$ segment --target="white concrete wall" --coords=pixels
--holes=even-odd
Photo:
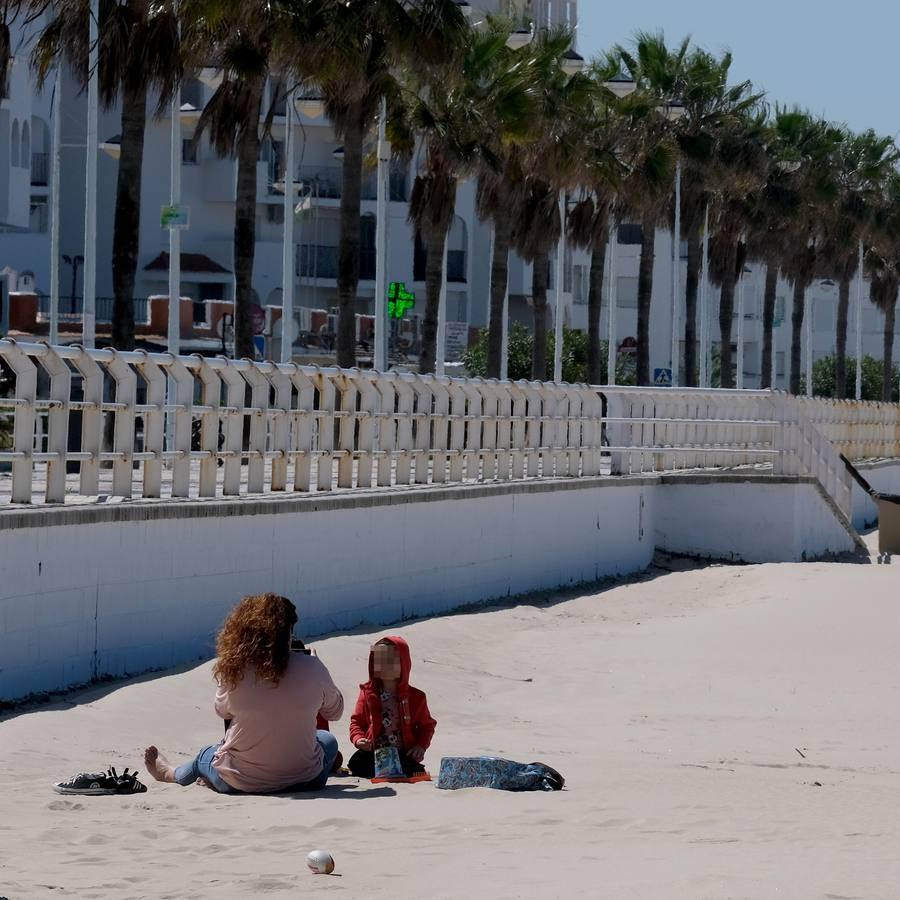
[[[592,479],[319,497],[174,504],[166,503],[7,511],[0,516],[0,700],[70,686],[104,676],[117,677],[209,656],[224,614],[244,595],[272,590],[293,598],[301,614],[300,633],[310,635],[440,613],[467,604],[643,571],[658,549],[710,558],[750,562],[794,561],[853,551],[855,541],[813,480],[793,479],[666,476],[655,478]]]
[[[98,515],[81,516],[84,521],[50,527],[10,527],[9,516],[0,522],[0,699],[181,663],[211,654],[214,634],[227,611],[244,595],[271,590],[290,596],[300,608],[302,634],[312,635],[363,624],[379,624],[446,611],[463,604],[641,571],[653,557],[653,483],[627,479],[621,484],[520,485],[505,489],[459,489],[362,497],[278,501],[255,505],[266,513],[253,514],[253,503],[196,504],[192,518],[158,506],[122,510],[131,521],[97,521]],[[148,509],[167,516],[147,520]]]
[[[664,479],[656,501],[655,538],[658,549],[700,557],[752,563],[800,561],[851,552],[855,549],[854,539],[837,517],[815,483],[807,480],[759,482],[711,477],[706,482]]]
[[[860,473],[871,485],[877,491],[889,494],[900,494],[900,461],[886,461],[867,464],[861,464],[857,466]],[[865,491],[854,481],[852,495],[852,510],[853,526],[859,531],[869,528],[877,524],[878,514],[877,505]]]

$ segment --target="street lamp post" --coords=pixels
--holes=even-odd
[[[700,284],[700,387],[705,388],[710,387],[709,358],[709,335],[710,329],[708,303],[709,289],[708,265],[709,245],[709,204],[707,201],[704,218],[704,228],[702,246],[702,278]]]
[[[286,102],[285,142],[284,200],[283,205],[284,214],[282,260],[282,329],[280,362],[289,363],[292,357],[294,330],[294,226],[295,204],[294,177],[294,151],[293,138],[295,97],[293,92]]]
[[[382,95],[378,128],[377,163],[376,246],[376,271],[374,309],[375,323],[373,367],[377,371],[386,371],[388,366],[388,327],[386,303],[387,283],[388,190],[389,166],[391,150],[386,137],[386,98]]]
[[[72,267],[72,282],[70,298],[70,313],[76,313],[75,303],[77,287],[77,273],[79,266],[85,262],[85,257],[79,254],[74,256],[62,255],[63,262]]]
[[[98,40],[99,0],[91,0],[89,23],[89,72],[86,139],[86,173],[85,192],[84,281],[82,321],[82,343],[87,348],[95,347],[96,325],[96,249],[98,138],[98,108],[99,102],[98,65],[99,53]]]
[[[62,88],[61,75],[62,67],[58,63],[52,101],[53,128],[52,137],[51,201],[50,244],[51,255],[50,264],[50,318],[49,339],[50,345],[57,345],[59,337],[59,328],[60,274],[59,270],[60,210],[61,122]]]
[[[675,183],[675,210],[673,236],[673,250],[672,261],[673,267],[672,290],[672,332],[671,355],[672,387],[679,387],[679,347],[680,303],[679,298],[681,227],[681,162],[679,158],[676,162]]]
[[[855,396],[856,400],[860,400],[862,391],[862,285],[864,274],[864,249],[863,240],[860,238],[858,249],[858,266],[856,292],[856,359]]]
[[[616,385],[617,351],[617,328],[616,324],[617,302],[617,279],[615,271],[615,250],[618,239],[617,223],[612,221],[609,231],[607,258],[608,280],[608,342],[607,381],[609,385]]]
[[[167,345],[169,352],[175,355],[180,355],[180,276],[181,233],[180,228],[169,224],[169,230],[168,311],[167,334]],[[180,83],[175,86],[171,106],[170,155],[170,206],[177,207],[181,202],[181,122],[180,118],[181,94]],[[174,380],[169,380],[170,391],[174,391]]]
[[[557,254],[555,288],[554,327],[554,359],[553,380],[557,383],[562,382],[562,353],[563,349],[562,296],[564,285],[564,271],[567,207],[567,200],[566,191],[560,193],[559,209],[561,222],[561,230],[560,237],[557,247]]]
[[[812,384],[813,362],[813,333],[812,322],[814,310],[814,299],[810,301],[810,290],[808,286],[805,291],[804,304],[806,308],[805,321],[806,361],[805,371],[806,383],[806,397],[813,397]]]

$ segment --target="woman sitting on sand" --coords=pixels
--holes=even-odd
[[[189,785],[202,778],[210,788],[221,793],[267,793],[284,790],[319,790],[324,787],[338,753],[337,741],[331,733],[316,729],[317,714],[329,721],[339,720],[343,710],[343,697],[318,657],[291,651],[292,630],[297,620],[296,608],[288,599],[269,593],[245,598],[227,618],[217,638],[217,660],[212,672],[218,683],[215,701],[215,713],[230,722],[223,741],[206,747],[190,762],[177,767],[171,766],[153,745],[145,749],[145,766],[157,781]]]

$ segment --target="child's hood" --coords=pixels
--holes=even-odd
[[[401,673],[398,686],[402,689],[408,687],[411,668],[411,656],[409,646],[405,639],[399,636],[387,636],[378,640],[391,643],[396,649],[399,655],[401,664]],[[376,681],[374,673],[374,649],[370,649],[368,664],[368,668],[370,683],[374,683]]]

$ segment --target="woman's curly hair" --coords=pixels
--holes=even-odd
[[[291,634],[298,619],[294,604],[288,599],[272,593],[245,597],[226,619],[217,637],[217,661],[213,669],[213,675],[224,689],[233,689],[240,681],[248,668],[254,669],[258,677],[276,684],[285,673],[289,659]]]

